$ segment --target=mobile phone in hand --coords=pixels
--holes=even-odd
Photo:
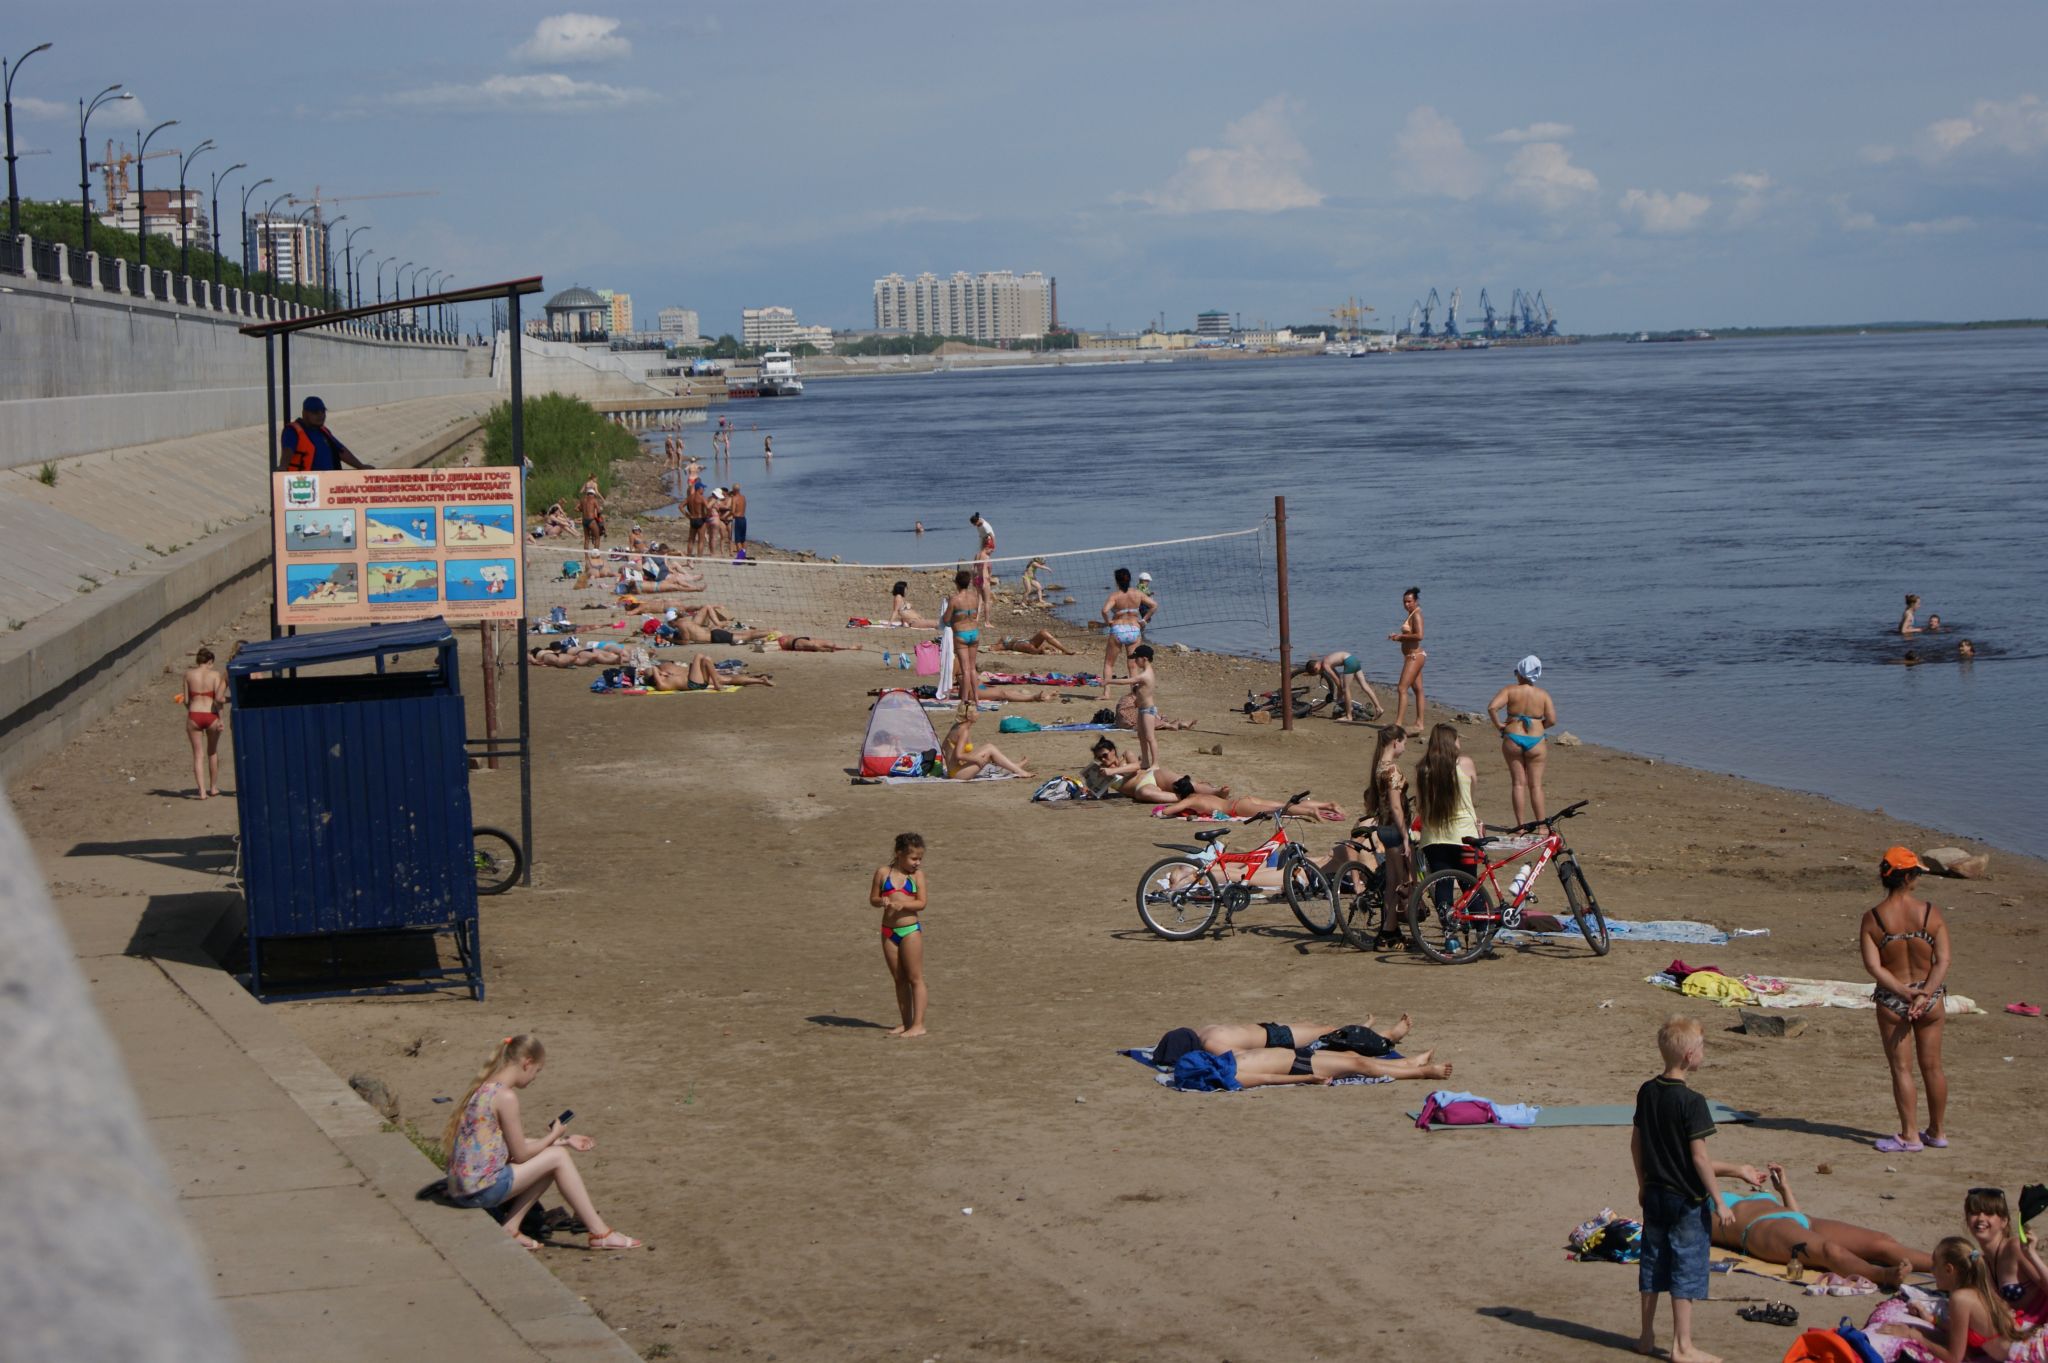
[[[557,1124],[566,1127],[575,1115],[572,1109],[565,1109],[556,1120]]]

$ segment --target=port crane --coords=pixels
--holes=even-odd
[[[1432,287],[1425,300],[1418,305],[1420,312],[1420,329],[1416,334],[1427,339],[1435,334],[1432,321],[1433,314],[1442,304],[1436,288]]]
[[[1479,302],[1483,314],[1482,335],[1488,338],[1493,338],[1499,335],[1495,309],[1492,304],[1486,288],[1482,287]]]
[[[1549,308],[1541,290],[1538,290],[1534,306],[1535,330],[1534,334],[1546,337],[1553,337],[1558,334],[1556,318]]]
[[[1457,316],[1462,296],[1461,287],[1454,287],[1453,293],[1449,301],[1442,334],[1447,337],[1455,339],[1459,336]]]

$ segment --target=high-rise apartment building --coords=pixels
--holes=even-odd
[[[874,322],[877,329],[919,335],[959,336],[981,341],[1005,341],[1044,334],[1053,324],[1053,282],[1038,271],[1017,275],[1007,270],[977,274],[958,272],[944,279],[928,272],[908,281],[898,273],[874,281]]]
[[[790,344],[799,326],[794,310],[780,305],[758,308],[742,308],[742,344],[751,347],[782,347]]]
[[[696,310],[678,307],[662,308],[657,314],[658,330],[666,342],[672,346],[697,344],[701,339],[699,316]]]
[[[1228,312],[1213,310],[1198,314],[1196,321],[1195,335],[1207,338],[1229,338],[1233,331],[1232,318]]]
[[[602,289],[596,291],[609,308],[609,333],[615,336],[631,335],[632,331],[632,306],[630,295],[621,291]]]
[[[251,222],[252,249],[258,273],[271,275],[279,284],[317,286],[325,285],[326,225],[313,218],[271,217],[259,214]]]

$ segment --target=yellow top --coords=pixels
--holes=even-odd
[[[1458,764],[1454,769],[1457,788],[1457,798],[1452,818],[1447,823],[1439,825],[1425,822],[1421,830],[1420,841],[1423,846],[1438,844],[1461,845],[1462,839],[1480,835],[1471,797],[1471,783],[1463,764]]]

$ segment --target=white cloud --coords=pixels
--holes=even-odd
[[[1738,191],[1738,196],[1729,213],[1728,221],[1731,226],[1743,226],[1757,219],[1764,209],[1768,195],[1777,186],[1772,177],[1765,172],[1738,172],[1725,179],[1723,183]]]
[[[616,34],[620,19],[571,12],[540,19],[532,36],[513,52],[516,57],[530,62],[557,64],[602,62],[623,59],[631,55],[630,41]]]
[[[1669,234],[1685,232],[1694,227],[1711,206],[1711,200],[1704,196],[1685,191],[1669,194],[1659,191],[1646,191],[1632,188],[1621,197],[1620,206],[1624,212],[1634,214],[1646,232]]]
[[[108,99],[95,111],[90,127],[95,136],[111,127],[131,127],[138,124],[146,130],[153,122],[139,97],[126,100]],[[16,96],[13,101],[17,116],[40,122],[66,122],[75,134],[79,109],[75,102],[53,101],[30,96]]]
[[[1906,235],[1944,235],[1970,230],[1976,225],[1971,217],[1956,215],[1931,220],[1911,221],[1900,224],[1896,230]]]
[[[1429,105],[1412,109],[1395,141],[1395,179],[1398,186],[1410,193],[1468,199],[1479,193],[1487,180],[1487,169],[1481,157],[1468,146],[1458,125]]]
[[[645,90],[577,80],[558,73],[538,73],[526,75],[494,75],[474,84],[445,84],[396,93],[388,102],[398,105],[455,112],[523,111],[552,113],[611,109],[652,100],[654,94]]]
[[[1599,190],[1599,180],[1591,170],[1572,164],[1567,149],[1555,142],[1534,142],[1523,145],[1508,163],[1506,184],[1503,191],[1509,197],[1532,203],[1546,213],[1559,214],[1578,206]]]
[[[2026,94],[2009,101],[1978,100],[1969,115],[1934,120],[1914,139],[1909,151],[1924,163],[1932,165],[1962,156],[2001,153],[2024,157],[2048,150],[2048,107],[2038,95]],[[1901,156],[1901,149],[1882,145],[1863,148],[1863,159],[1881,165]]]
[[[1165,213],[1180,214],[1223,211],[1269,213],[1321,205],[1325,196],[1303,178],[1310,165],[1307,151],[1293,132],[1288,118],[1295,108],[1285,97],[1276,96],[1225,128],[1222,147],[1199,147],[1188,151],[1181,167],[1158,190],[1117,196],[1119,200],[1145,203]]]
[[[1572,125],[1555,122],[1537,122],[1522,128],[1504,130],[1489,137],[1488,142],[1516,144],[1545,141],[1560,141],[1571,136],[1575,130]]]

